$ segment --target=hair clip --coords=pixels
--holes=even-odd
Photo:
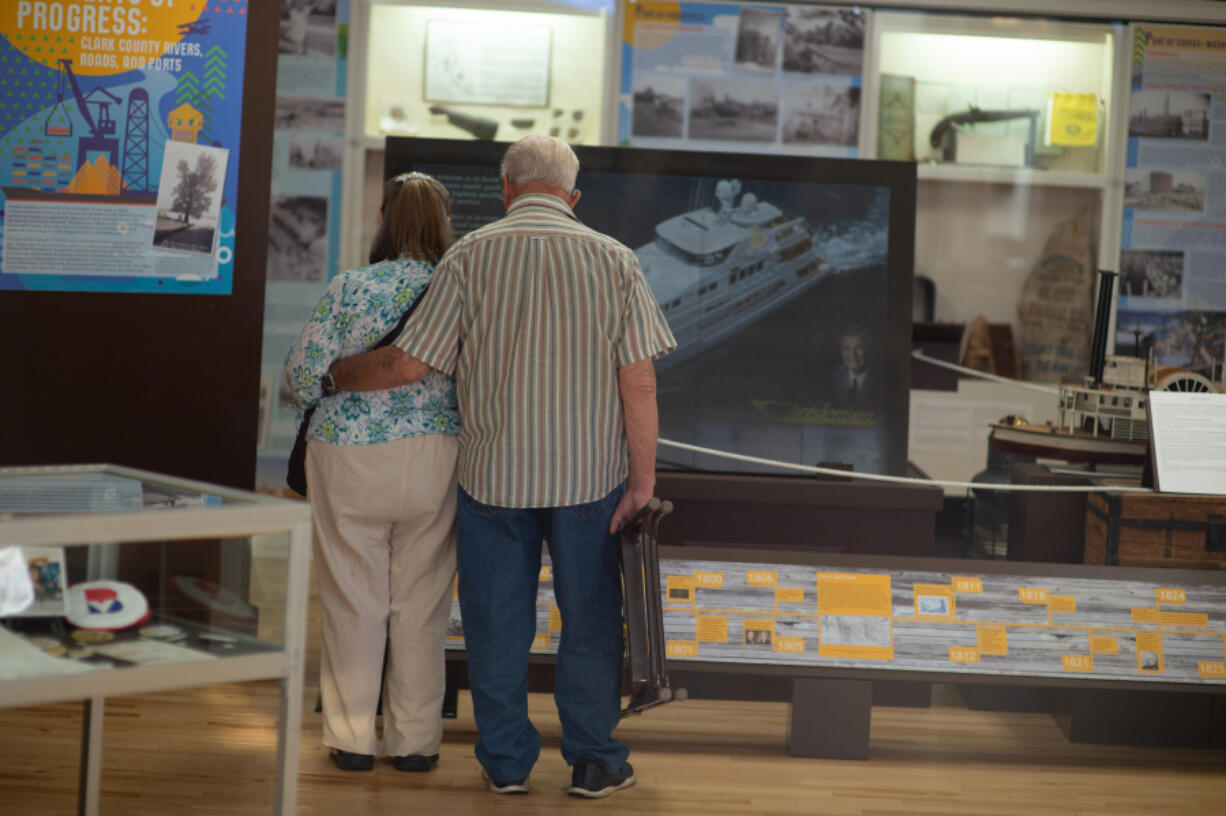
[[[427,179],[431,178],[427,174],[416,171],[402,173],[394,178],[394,180],[402,184],[412,179]]]

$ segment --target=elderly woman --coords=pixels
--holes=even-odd
[[[321,678],[323,741],[341,770],[370,770],[379,749],[375,718],[383,672],[383,750],[401,771],[429,771],[437,761],[443,731],[440,715],[444,693],[444,644],[455,574],[456,459],[459,422],[454,378],[433,371],[411,385],[361,393],[334,393],[327,370],[335,360],[368,350],[388,334],[432,278],[434,266],[451,243],[449,195],[441,183],[422,173],[407,173],[387,182],[369,265],[340,274],[330,284],[287,357],[284,373],[300,409],[317,405],[308,433],[306,464],[312,510],[322,625]]]

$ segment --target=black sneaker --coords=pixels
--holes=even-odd
[[[439,758],[439,754],[428,755],[414,754],[409,755],[395,756],[393,762],[395,769],[399,771],[416,772],[429,772],[438,762]]]
[[[618,790],[634,785],[636,780],[632,766],[626,761],[614,772],[605,772],[597,762],[586,760],[577,760],[573,768],[572,781],[568,793],[573,796],[588,798],[603,798]]]
[[[345,771],[368,771],[373,769],[373,756],[369,755],[349,752],[333,748],[330,754],[338,769]]]
[[[488,782],[489,790],[498,794],[525,794],[529,793],[530,789],[527,778],[514,781],[502,782],[494,781],[484,770],[481,777]]]

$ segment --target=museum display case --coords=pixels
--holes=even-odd
[[[512,141],[534,133],[553,135],[575,144],[607,144],[606,88],[611,80],[610,3],[537,0],[491,3],[480,0],[432,0],[418,3],[393,0],[357,0],[352,4],[350,34],[353,51],[366,55],[349,77],[347,126],[349,167],[346,180],[346,224],[341,266],[346,269],[361,263],[376,227],[384,173],[384,138],[391,136]]]
[[[83,813],[97,806],[104,698],[221,683],[277,678],[283,687],[279,724],[277,812],[293,812],[301,699],[310,552],[310,510],[308,504],[112,465],[0,468],[0,666],[0,699],[6,707],[85,699],[81,796]]]

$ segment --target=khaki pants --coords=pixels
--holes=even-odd
[[[375,718],[386,642],[388,654],[383,700],[383,752],[390,756],[438,753],[442,735],[441,709],[444,692],[444,641],[452,603],[455,572],[456,463],[458,447],[455,435],[429,434],[372,445],[337,446],[311,439],[305,461],[310,489],[322,623],[321,684],[324,745],[351,752],[379,755]]]

